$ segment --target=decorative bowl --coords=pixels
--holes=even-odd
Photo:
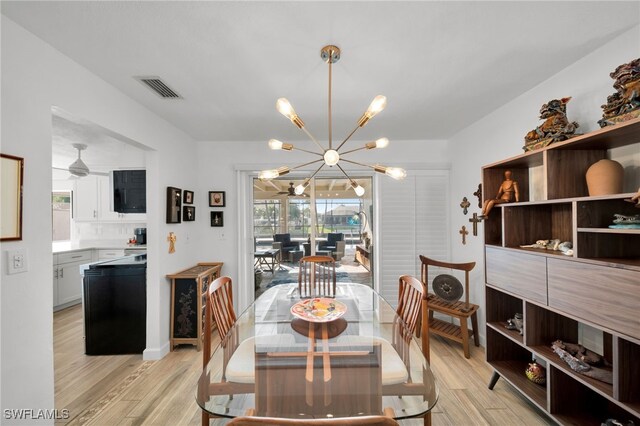
[[[343,316],[347,310],[347,306],[343,303],[334,299],[328,298],[313,298],[303,300],[292,306],[290,312],[296,317],[306,321],[318,323],[333,321]]]

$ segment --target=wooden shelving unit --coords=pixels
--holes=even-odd
[[[559,424],[598,425],[611,417],[625,424],[629,419],[640,425],[640,287],[640,229],[609,228],[615,214],[634,215],[640,213],[632,204],[623,200],[634,195],[629,193],[589,197],[584,175],[590,165],[608,156],[611,149],[629,145],[640,147],[640,119],[603,129],[483,167],[483,184],[485,199],[493,197],[508,169],[519,185],[521,202],[498,205],[484,223],[485,236],[487,361],[499,376],[506,380]],[[552,341],[579,342],[582,330],[588,326],[601,333],[601,353],[612,365],[613,385],[576,373],[552,351]],[[573,242],[575,252],[568,256],[556,251],[519,247],[552,238]],[[547,382],[545,386],[536,385],[525,378],[525,369],[532,359],[542,360],[547,366]],[[506,320],[518,312],[524,314],[524,333],[506,329]],[[544,200],[530,200],[529,194],[544,194]],[[530,182],[530,176],[539,176],[541,181]],[[535,173],[530,173],[530,168],[543,168]]]

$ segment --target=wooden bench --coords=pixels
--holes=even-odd
[[[475,262],[463,263],[454,263],[442,262],[431,259],[421,255],[420,259],[422,263],[422,272],[421,277],[424,284],[428,287],[428,267],[430,266],[446,268],[465,271],[465,286],[464,290],[465,302],[460,301],[448,302],[431,293],[428,294],[427,303],[427,307],[429,315],[429,332],[457,342],[462,343],[465,357],[470,359],[469,342],[470,338],[473,337],[475,346],[479,346],[479,342],[477,316],[477,312],[479,305],[469,303],[469,273],[475,266]],[[459,320],[460,326],[434,318],[434,312],[448,315]],[[471,331],[468,327],[469,318],[471,319]]]

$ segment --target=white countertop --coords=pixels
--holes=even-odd
[[[141,245],[129,244],[125,242],[109,240],[96,240],[92,241],[87,241],[73,242],[69,241],[63,242],[52,242],[52,253],[54,254],[93,249],[125,249],[129,248],[142,249],[146,249],[146,245]]]

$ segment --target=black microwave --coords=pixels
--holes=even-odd
[[[113,197],[113,211],[120,213],[146,213],[146,170],[115,170],[110,173],[110,180]]]

